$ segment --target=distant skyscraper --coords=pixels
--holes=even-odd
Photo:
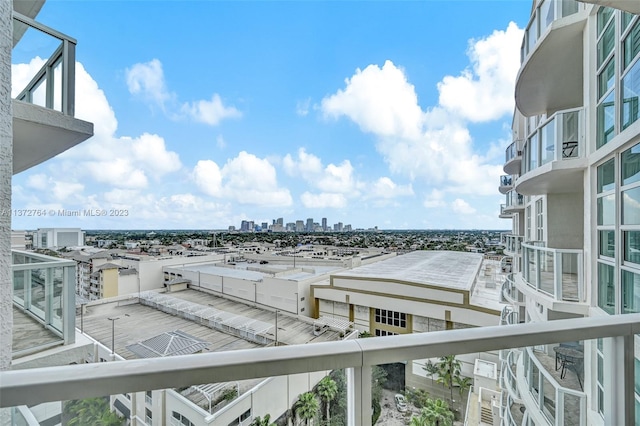
[[[298,232],[304,232],[305,228],[304,226],[304,222],[301,220],[297,220],[296,222],[295,231]]]
[[[277,219],[277,224],[281,226],[284,226],[284,221],[282,217]]]
[[[313,223],[313,218],[308,218],[306,224],[306,230],[307,232],[311,232],[314,230]]]
[[[266,222],[262,222],[262,226],[261,227],[263,231],[267,231],[268,229],[268,223]]]
[[[327,218],[322,218],[322,230],[326,232],[328,230],[327,225]]]

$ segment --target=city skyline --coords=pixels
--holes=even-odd
[[[76,92],[78,117],[95,123],[95,137],[52,160],[13,177],[13,208],[18,210],[125,211],[126,215],[81,215],[13,216],[14,229],[69,226],[106,229],[181,228],[220,229],[247,219],[266,223],[275,217],[326,217],[361,228],[426,229],[505,228],[508,223],[496,218],[501,198],[494,190],[510,138],[509,126],[513,109],[513,84],[519,64],[522,29],[528,20],[528,2],[502,2],[483,21],[474,18],[488,9],[486,2],[362,3],[161,2],[151,10],[143,3],[88,2],[80,4],[52,1],[45,4],[39,17],[80,40],[77,51]],[[46,57],[38,42],[25,37],[13,52],[13,77],[16,89]],[[96,30],[117,19],[125,29],[106,35]],[[190,24],[190,31],[166,33],[175,20]]]

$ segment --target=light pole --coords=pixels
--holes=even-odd
[[[278,346],[278,314],[279,310],[276,310],[275,313],[275,346]]]
[[[112,340],[111,344],[112,352],[112,356],[116,355],[115,354],[115,321],[121,319],[118,317],[114,317],[116,318],[106,318],[112,322]]]

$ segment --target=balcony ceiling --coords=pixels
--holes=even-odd
[[[517,179],[515,188],[518,193],[525,195],[536,195],[556,193],[562,193],[583,192],[583,183],[584,171],[586,167],[586,160],[582,158],[573,160],[555,161],[551,162],[521,176]]]
[[[636,0],[579,0],[585,3],[588,3],[597,5],[606,6],[614,8],[623,10],[629,12],[633,14],[640,14],[640,1]]]
[[[93,124],[72,117],[66,116],[59,112],[20,101],[13,100],[13,109],[14,113],[13,124],[13,173],[16,174],[45,161],[84,141],[93,135]]]
[[[518,155],[504,164],[503,169],[506,174],[510,175],[519,174],[521,170],[521,162],[522,156]]]
[[[580,12],[574,15],[553,22],[537,43],[532,52],[522,65],[516,81],[515,99],[518,110],[525,116],[531,116],[581,106],[583,102],[583,31],[586,20],[586,12]]]

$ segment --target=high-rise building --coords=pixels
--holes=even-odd
[[[305,226],[303,221],[301,220],[297,220],[295,226],[295,231],[298,232],[304,232],[305,230]]]
[[[507,197],[500,210],[500,218],[511,218],[511,231],[503,236],[506,257],[502,265],[503,270],[512,270],[503,287],[503,298],[511,304],[502,315],[508,323],[549,321],[578,317],[594,317],[640,312],[640,66],[640,1],[563,0],[559,1],[534,1],[531,18],[525,32],[521,50],[522,61],[515,87],[516,106],[512,126],[513,141],[506,150],[505,175],[500,177],[499,191]],[[503,387],[509,396],[503,400],[503,412],[508,424],[582,424],[604,425],[625,424],[620,404],[626,393],[624,380],[615,373],[619,360],[630,355],[616,339],[583,340],[578,333],[574,342],[509,350],[503,353]],[[636,372],[635,405],[640,408],[640,377]],[[640,355],[636,336],[635,364],[640,367]],[[640,410],[636,409],[636,424],[640,424]]]
[[[327,225],[327,218],[322,218],[322,231],[326,232],[328,230]]]
[[[308,218],[306,222],[306,225],[305,230],[308,232],[313,232],[314,230],[314,225],[313,218]]]

